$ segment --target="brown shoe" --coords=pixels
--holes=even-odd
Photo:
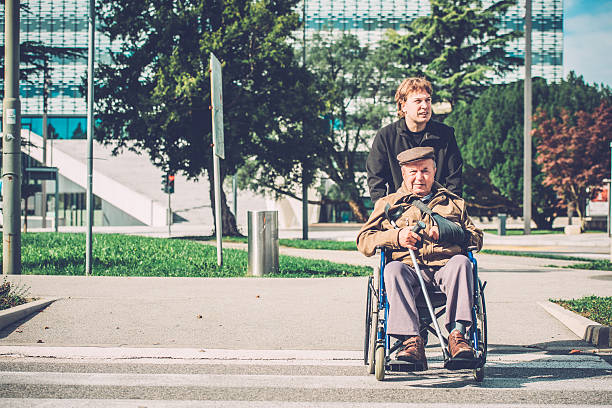
[[[449,336],[448,340],[449,342],[449,352],[452,358],[474,358],[475,354],[473,349],[460,331],[454,330]]]
[[[427,370],[428,367],[425,352],[423,339],[419,336],[412,336],[405,340],[403,343],[404,348],[397,353],[396,358],[398,360],[410,362],[422,366],[421,370]]]

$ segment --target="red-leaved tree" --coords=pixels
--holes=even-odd
[[[612,105],[603,102],[592,113],[579,111],[572,115],[566,110],[562,110],[560,118],[550,117],[543,109],[537,112],[534,119],[537,124],[532,134],[538,141],[537,148],[538,156],[536,160],[540,164],[545,177],[542,183],[552,186],[560,198],[569,206],[575,208],[581,220],[581,226],[584,227],[584,221],[586,202],[588,196],[587,189],[594,186],[600,186],[605,178],[610,177],[610,142],[612,138]]]

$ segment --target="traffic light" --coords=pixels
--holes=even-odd
[[[167,180],[168,189],[167,187],[169,195],[174,193],[174,189],[175,175],[173,174],[168,174]]]
[[[161,179],[162,186],[161,190],[165,193],[168,193],[168,179],[167,174],[162,174],[162,181]]]
[[[162,175],[162,191],[165,193],[169,194],[173,194],[174,192],[174,187],[175,175],[166,173]]]

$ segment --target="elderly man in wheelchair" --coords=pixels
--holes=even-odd
[[[361,229],[357,238],[358,249],[367,256],[373,255],[383,247],[382,257],[392,258],[381,262],[380,288],[374,288],[368,298],[376,299],[365,308],[374,309],[375,322],[369,324],[375,326],[370,333],[366,322],[366,343],[370,338],[371,345],[366,344],[365,358],[370,354],[370,366],[376,358],[376,377],[383,380],[385,369],[396,371],[422,371],[428,368],[425,350],[428,332],[423,330],[423,316],[435,325],[442,349],[446,367],[452,369],[468,368],[479,369],[485,363],[481,345],[486,334],[486,325],[473,335],[475,322],[485,312],[474,307],[484,309],[484,299],[481,292],[475,298],[475,291],[485,289],[475,274],[475,261],[467,248],[479,250],[482,246],[483,233],[474,224],[467,214],[465,201],[433,180],[436,170],[433,147],[418,147],[401,152],[397,157],[401,167],[403,183],[398,191],[378,200],[370,217]],[[433,287],[445,294],[445,325],[449,335],[444,339],[436,321],[440,314],[436,315],[428,293]],[[418,306],[418,296],[425,297],[427,309]],[[411,369],[396,368],[406,362]],[[482,380],[482,371],[474,374],[478,380]],[[389,354],[398,349],[394,361]],[[395,347],[389,345],[391,338],[395,339]],[[380,308],[385,309],[383,314],[378,315]]]

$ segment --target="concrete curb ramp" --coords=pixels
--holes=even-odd
[[[13,323],[43,309],[51,303],[61,298],[55,297],[53,298],[45,298],[7,309],[0,312],[0,330],[3,329]]]
[[[599,348],[612,348],[612,336],[610,336],[611,327],[602,325],[566,309],[554,303],[549,301],[545,302],[536,302],[551,315],[559,320],[579,337]]]

